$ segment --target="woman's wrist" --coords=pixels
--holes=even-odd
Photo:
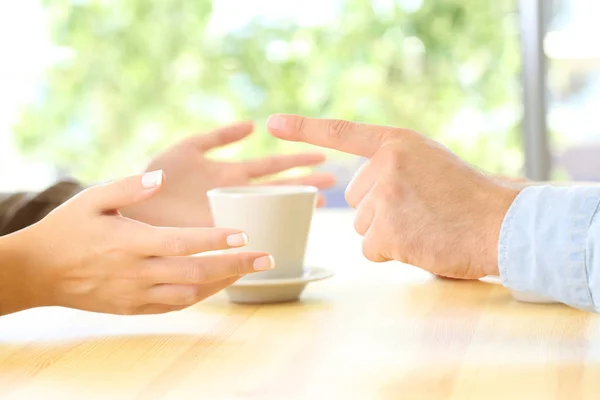
[[[0,315],[4,315],[43,305],[40,296],[38,279],[34,270],[39,267],[31,262],[31,254],[35,249],[36,243],[28,243],[26,231],[24,230],[12,234],[0,237]]]

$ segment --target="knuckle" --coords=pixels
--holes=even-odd
[[[95,248],[95,255],[102,255],[106,257],[122,263],[130,261],[129,256],[132,252],[131,248],[126,244],[126,240],[122,242],[114,242],[103,244]],[[132,269],[126,272],[133,278],[141,278],[144,271],[137,269]]]
[[[180,296],[180,305],[190,305],[195,304],[198,300],[198,295],[199,289],[198,289],[194,287],[187,287],[181,291]]]
[[[232,231],[227,229],[213,228],[200,228],[200,231],[194,234],[195,239],[196,243],[201,244],[201,252],[227,249],[229,247],[227,243],[227,237],[233,233]],[[186,251],[190,251],[189,246],[186,245]]]
[[[366,239],[362,241],[362,250],[363,254],[369,261],[378,262],[381,260],[379,253],[376,248],[370,240]]]
[[[365,235],[368,229],[368,226],[366,221],[359,215],[357,215],[354,220],[354,228],[357,233],[361,236]]]
[[[146,276],[146,270],[142,268],[127,268],[123,270],[123,277],[128,280],[133,281],[137,281],[145,278]]]
[[[119,185],[119,189],[123,192],[128,193],[133,193],[139,190],[140,186],[139,182],[137,180],[129,178],[130,179],[124,179],[119,182],[115,183]]]
[[[273,170],[271,169],[275,169],[281,166],[282,164],[282,159],[278,157],[272,157],[267,160],[266,165],[267,168]]]
[[[347,186],[344,193],[345,199],[349,205],[354,208],[358,207],[361,200],[361,194],[366,195],[365,190],[367,186],[371,186],[374,182],[372,181],[373,177],[372,176],[374,171],[370,167],[371,165],[368,161],[359,168],[350,182]]]
[[[385,256],[387,247],[388,240],[385,232],[381,230],[381,226],[377,221],[373,221],[367,233],[366,233],[362,243],[362,250],[363,254],[369,261],[376,262],[383,262],[389,259]]]
[[[396,168],[401,167],[406,163],[406,159],[408,155],[406,151],[400,146],[397,145],[393,147],[389,146],[381,149],[380,155],[378,160],[381,165],[385,167],[392,167]]]
[[[253,267],[252,267],[254,260],[256,257],[249,254],[245,254],[236,258],[234,270],[236,276],[243,276],[253,271]]]
[[[346,201],[351,207],[356,208],[358,205],[359,200],[358,198],[357,189],[357,185],[356,181],[353,181],[346,189],[344,193],[344,196]]]
[[[399,143],[404,142],[408,135],[407,130],[399,128],[388,127],[378,133],[382,142],[390,142]]]
[[[305,135],[305,119],[301,117],[296,117],[295,120],[294,124],[295,132]]]
[[[223,271],[223,278],[227,278],[236,277],[242,276],[248,273],[247,270],[247,266],[251,261],[251,257],[247,254],[238,254],[233,257],[227,261],[227,267]]]
[[[373,196],[377,203],[381,207],[385,207],[393,197],[399,195],[400,188],[393,185],[388,182],[384,181],[380,181],[373,189]]]
[[[226,249],[230,246],[227,243],[227,237],[233,233],[228,230],[224,230],[226,231],[216,233],[211,235],[209,240],[207,241],[209,250],[219,250]]]
[[[187,254],[187,245],[185,241],[181,237],[173,235],[169,235],[164,240],[164,246],[166,251],[170,254],[179,255],[183,255]]]
[[[352,124],[353,123],[348,121],[342,120],[332,120],[329,124],[328,132],[328,136],[330,140],[338,141],[343,139],[346,131],[348,131]]]
[[[358,218],[355,218],[354,221],[354,228],[357,233],[362,236],[364,236],[363,230],[363,226],[361,222]]]
[[[351,207],[356,208],[355,198],[354,197],[353,192],[350,187],[349,187],[345,189],[344,196],[345,200]]]
[[[206,281],[206,276],[205,265],[202,261],[198,261],[195,265],[183,267],[184,269],[184,281],[191,283],[201,283]]]

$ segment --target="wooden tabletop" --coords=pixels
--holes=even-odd
[[[189,309],[168,315],[131,317],[108,316],[56,308],[32,310],[0,318],[0,399],[259,399],[569,399],[598,399],[600,395],[600,317],[558,305],[533,305],[514,302],[505,288],[493,283],[440,280],[415,268],[396,263],[374,264],[365,261],[360,252],[360,239],[352,230],[352,215],[345,211],[322,211],[315,218],[307,258],[308,263],[334,269],[337,276],[325,281],[310,284],[299,303],[262,306],[231,305],[223,293]]]

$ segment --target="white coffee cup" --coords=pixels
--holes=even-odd
[[[264,251],[270,253],[275,261],[275,268],[271,270],[247,275],[243,280],[295,278],[302,276],[306,247],[313,214],[316,204],[317,188],[310,186],[293,186],[254,186],[219,188],[211,190],[207,193],[214,222],[216,227],[241,229],[248,234],[249,244],[242,248],[229,251]]]

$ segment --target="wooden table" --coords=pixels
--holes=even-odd
[[[0,318],[0,399],[215,399],[600,399],[600,317],[557,305],[547,306],[516,303],[498,284],[439,280],[413,267],[392,263],[376,265],[365,261],[360,252],[360,238],[353,232],[351,213],[344,211],[323,211],[316,216],[306,261],[337,270],[333,279],[309,285],[301,303],[264,306],[230,305],[223,293],[187,310],[162,316],[123,317],[93,314],[63,309],[37,309]]]

